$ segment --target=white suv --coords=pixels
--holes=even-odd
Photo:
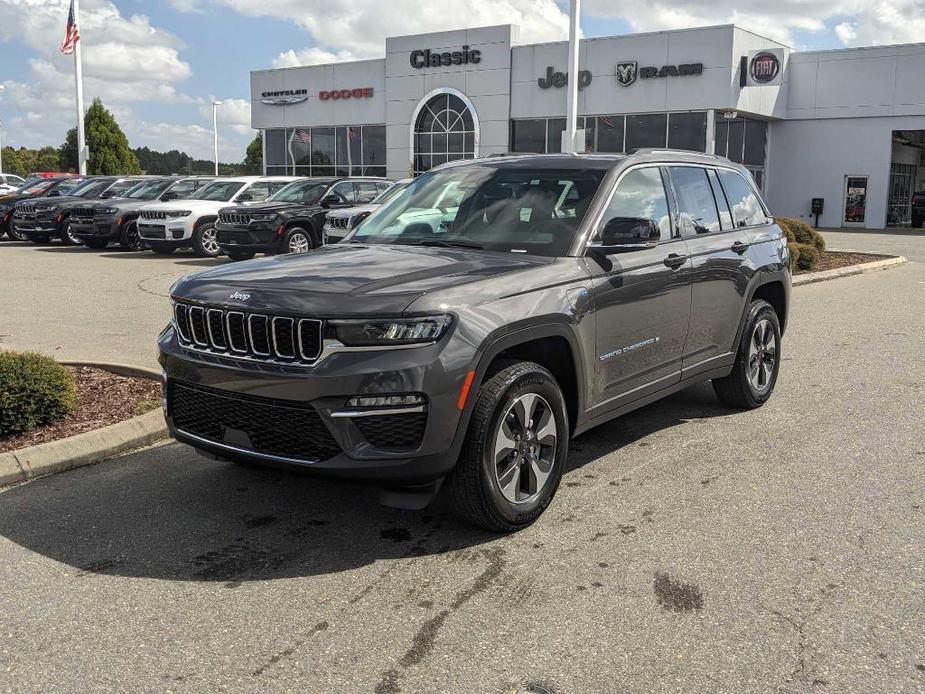
[[[245,176],[219,179],[204,186],[187,198],[147,205],[141,210],[137,225],[139,235],[145,245],[157,254],[168,254],[181,247],[192,247],[198,256],[215,257],[221,253],[214,226],[220,209],[232,203],[241,204],[261,202],[298,177],[277,176],[273,177]]]

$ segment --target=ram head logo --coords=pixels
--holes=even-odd
[[[616,77],[618,84],[625,87],[629,86],[635,82],[637,78],[637,62],[633,61],[634,62],[621,62],[616,65]]]

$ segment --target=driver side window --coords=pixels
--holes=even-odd
[[[602,218],[602,228],[610,220],[617,217],[624,218],[637,218],[652,221],[660,228],[660,241],[664,242],[671,239],[671,224],[668,201],[659,167],[647,167],[633,170],[624,176],[618,185]]]
[[[349,181],[345,181],[337,184],[330,190],[329,194],[338,197],[339,201],[345,203],[351,203],[355,202],[355,199],[353,183]]]

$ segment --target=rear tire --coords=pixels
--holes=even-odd
[[[123,225],[119,238],[119,244],[122,249],[128,251],[140,251],[145,249],[145,243],[139,234],[137,227],[137,222],[134,220],[130,220]]]
[[[446,479],[443,490],[450,507],[457,516],[470,523],[496,532],[512,532],[532,524],[549,505],[560,483],[568,451],[569,427],[564,397],[552,374],[540,365],[530,362],[504,362],[499,370],[486,380],[480,388],[459,461]]]
[[[159,255],[170,255],[176,250],[176,246],[161,243],[153,241],[146,241],[144,242],[150,250]]]
[[[195,254],[201,257],[217,257],[223,252],[218,244],[218,236],[214,224],[210,223],[204,223],[194,230],[192,238],[192,243]]]
[[[252,259],[256,254],[255,252],[251,251],[226,251],[226,253],[231,260],[236,262],[241,261]]]
[[[73,235],[71,231],[70,222],[67,221],[61,233],[61,240],[64,245],[75,246],[83,245],[83,241],[79,238]]]
[[[763,300],[756,300],[750,305],[732,372],[727,377],[712,380],[713,388],[720,400],[731,406],[744,409],[753,409],[761,406],[772,396],[780,366],[780,352],[781,336],[778,316],[770,304]]]

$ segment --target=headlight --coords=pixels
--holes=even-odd
[[[278,215],[274,213],[269,214],[252,214],[249,219],[253,222],[263,223],[272,222],[276,219]]]
[[[119,212],[118,208],[108,207],[97,210],[99,213],[107,215],[113,215]]]
[[[173,211],[167,211],[165,216],[172,218],[189,217],[192,213],[192,211],[186,210],[177,210]]]
[[[439,315],[415,318],[375,320],[350,320],[330,321],[329,325],[334,329],[337,339],[346,346],[375,346],[431,343],[437,341],[444,335],[451,323],[451,317],[447,315]]]

